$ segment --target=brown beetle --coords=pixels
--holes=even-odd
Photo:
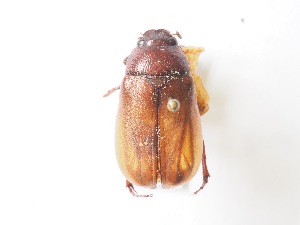
[[[206,159],[199,112],[200,104],[197,100],[194,82],[190,74],[190,67],[182,48],[178,46],[176,38],[168,30],[161,29],[157,30],[149,30],[140,37],[136,47],[124,61],[126,65],[126,74],[120,86],[109,91],[105,96],[120,88],[120,99],[116,125],[116,154],[119,165],[126,179],[126,185],[134,196],[148,197],[152,195],[138,195],[134,189],[133,184],[144,187],[155,188],[159,183],[164,188],[170,188],[187,182],[196,174],[202,159],[203,173],[203,184],[194,194],[201,190],[208,181],[209,174],[206,165]],[[176,36],[181,37],[177,31]]]

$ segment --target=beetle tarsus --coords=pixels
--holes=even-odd
[[[202,161],[203,177],[203,181],[202,185],[198,190],[193,193],[196,194],[199,192],[199,191],[203,189],[208,182],[208,179],[210,176],[207,166],[206,162],[206,158],[205,147],[204,140],[203,142],[203,146]]]
[[[134,188],[133,184],[131,183],[127,180],[126,181],[126,186],[131,194],[135,197],[153,197],[153,195],[151,194],[143,195],[139,195]]]
[[[198,190],[194,192],[195,195],[205,187],[205,186],[208,182],[208,177],[211,175],[206,175],[208,176],[203,176],[203,181],[202,185]]]
[[[120,89],[120,85],[118,86],[113,88],[108,91],[107,92],[107,93],[102,96],[105,97],[106,97],[113,93],[115,91]]]

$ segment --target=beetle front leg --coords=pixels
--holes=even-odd
[[[203,181],[202,185],[198,190],[193,193],[196,194],[205,187],[205,186],[208,182],[208,178],[210,177],[210,174],[209,174],[206,162],[205,146],[204,141],[203,140],[203,146],[202,161],[203,177]]]
[[[130,183],[127,179],[126,181],[126,186],[129,190],[130,193],[135,197],[150,197],[154,196],[152,194],[144,195],[140,195],[136,192],[132,183]]]
[[[115,91],[120,89],[120,85],[111,89],[105,94],[104,93],[103,97],[106,97],[113,93]]]

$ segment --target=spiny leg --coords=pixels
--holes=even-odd
[[[126,181],[126,186],[129,190],[130,193],[135,197],[150,197],[154,196],[152,194],[144,195],[140,195],[136,192],[132,183],[130,183],[127,179]]]
[[[105,94],[104,93],[103,97],[106,97],[113,93],[115,91],[120,89],[120,85],[111,89]],[[128,56],[123,60],[123,64],[125,64],[125,66],[128,58]]]
[[[105,94],[104,93],[103,97],[106,97],[113,93],[115,91],[120,89],[120,85],[111,89]]]
[[[210,174],[209,174],[206,162],[205,146],[204,141],[203,140],[203,146],[202,161],[203,178],[203,182],[201,187],[196,191],[193,193],[196,194],[205,187],[205,186],[208,182],[208,177],[210,177]]]

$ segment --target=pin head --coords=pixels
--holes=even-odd
[[[179,110],[180,106],[180,102],[176,99],[170,98],[168,101],[167,106],[168,110],[172,112],[177,112]]]

